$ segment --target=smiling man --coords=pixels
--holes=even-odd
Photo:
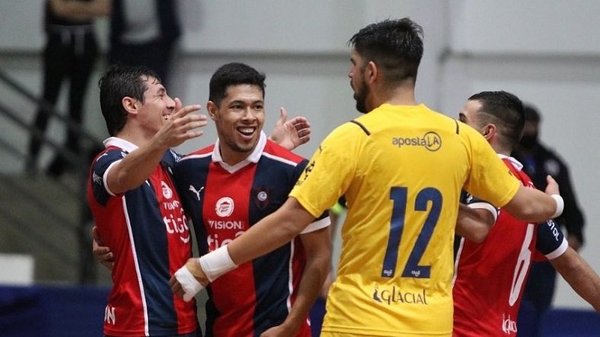
[[[202,131],[196,129],[207,125],[207,116],[191,113],[200,110],[200,105],[190,105],[183,107],[180,100],[171,98],[157,75],[150,69],[138,67],[111,67],[100,80],[100,104],[110,137],[104,141],[105,149],[94,159],[90,172],[87,197],[102,242],[112,250],[114,258],[112,273],[113,285],[105,311],[104,326],[104,336],[196,336],[197,326],[195,303],[172,297],[168,283],[170,275],[191,256],[192,249],[189,232],[181,203],[166,165],[175,161],[175,154],[169,150],[187,140],[201,135]]]
[[[277,210],[285,201],[307,163],[306,160],[269,140],[263,131],[264,117],[265,75],[243,63],[229,63],[220,67],[212,76],[207,110],[217,129],[218,139],[214,145],[198,150],[185,157],[174,166],[173,174],[187,213],[192,220],[201,254],[217,250],[243,234],[261,219]],[[324,214],[313,222],[293,240],[279,249],[240,266],[233,272],[216,280],[208,289],[206,335],[215,337],[236,336],[257,336],[269,330],[269,335],[310,337],[311,333],[307,317],[329,270],[330,257],[329,218]]]

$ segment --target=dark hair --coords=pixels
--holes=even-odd
[[[408,18],[396,20],[385,20],[377,23],[371,24],[363,28],[350,39],[349,43],[359,55],[367,61],[372,61],[383,70],[383,75],[386,80],[391,83],[403,81],[410,78],[415,83],[419,66],[423,53],[423,28]]]
[[[256,86],[260,88],[264,99],[265,91],[265,74],[260,72],[253,68],[243,63],[228,63],[218,68],[212,76],[210,80],[209,89],[209,100],[213,102],[218,106],[226,95],[227,88],[230,86],[246,84]]]
[[[541,118],[541,117],[537,109],[533,105],[524,103],[524,115],[525,121],[540,122]]]
[[[521,100],[515,95],[505,91],[485,91],[472,95],[468,100],[476,100],[480,102],[482,106],[479,112],[483,113],[481,120],[484,123],[492,123],[496,125],[499,133],[502,137],[503,145],[513,147],[519,142],[524,126],[525,121],[523,104]]]
[[[147,89],[146,81],[150,76],[160,81],[159,77],[152,69],[142,66],[131,66],[113,65],[107,70],[98,83],[100,90],[100,104],[102,113],[104,117],[109,134],[113,136],[123,129],[127,120],[127,113],[122,105],[122,99],[125,97],[132,97],[144,103],[144,93]]]

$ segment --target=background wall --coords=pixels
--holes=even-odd
[[[185,31],[175,65],[170,93],[188,103],[206,103],[209,75],[221,64],[231,61],[246,62],[267,73],[267,110],[269,115],[266,129],[270,130],[281,106],[287,107],[291,115],[304,115],[310,118],[313,128],[313,140],[298,151],[308,157],[326,134],[339,124],[356,116],[347,74],[349,63],[347,40],[361,27],[376,20],[409,16],[422,25],[425,31],[425,53],[420,72],[417,90],[418,99],[451,116],[456,116],[465,99],[473,93],[484,90],[507,90],[536,105],[543,115],[542,140],[556,149],[570,165],[572,177],[588,222],[585,230],[587,242],[581,253],[593,266],[595,270],[600,271],[600,227],[594,221],[600,217],[600,210],[597,206],[600,184],[595,168],[600,166],[600,157],[594,147],[599,141],[600,118],[596,110],[600,104],[600,20],[600,3],[585,0],[559,1],[476,0],[330,1],[306,0],[298,3],[267,0],[248,2],[225,0],[220,1],[174,0],[180,2]],[[0,67],[37,93],[40,86],[40,52],[43,42],[40,25],[42,0],[0,1]],[[87,99],[86,127],[101,138],[106,136],[97,101],[97,86],[92,84]],[[557,306],[590,308],[561,280],[555,302]],[[0,97],[33,118],[33,109],[0,87]],[[216,137],[212,128],[207,128],[206,136],[183,145],[180,150],[185,152],[207,144]],[[25,147],[25,136],[0,123],[0,132],[14,132],[15,144]],[[21,163],[0,161],[0,170],[19,171]],[[97,25],[105,46],[106,22],[101,20]],[[60,130],[54,127],[56,137],[62,136]],[[95,77],[105,67],[102,62]]]

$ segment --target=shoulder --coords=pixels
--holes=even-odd
[[[183,175],[184,176],[190,172],[199,170],[198,167],[208,167],[208,165],[212,160],[212,156],[214,145],[213,145],[194,151],[184,156],[179,157],[176,162],[173,166],[173,172],[179,180]]]
[[[211,145],[197,150],[196,150],[184,156],[180,157],[178,161],[181,162],[190,161],[190,160],[206,158],[211,158],[214,148],[214,144]]]
[[[92,167],[105,167],[116,161],[123,159],[127,154],[125,150],[115,146],[109,146],[99,153],[94,159],[92,163]]]
[[[282,163],[286,163],[290,165],[295,166],[299,164],[305,160],[303,157],[285,148],[270,140],[267,140],[262,155],[268,158]]]

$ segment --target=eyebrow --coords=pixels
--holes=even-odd
[[[237,99],[230,102],[228,103],[231,104],[245,104],[248,102],[245,100],[241,99]],[[262,100],[254,100],[249,102],[250,105],[254,105],[260,103],[260,104],[264,104],[264,100],[260,99]]]

